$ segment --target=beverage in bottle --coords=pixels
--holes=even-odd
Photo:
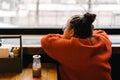
[[[41,56],[39,55],[33,55],[33,63],[32,67],[33,71],[32,69],[33,73],[33,78],[40,78],[41,76],[41,61],[40,60]]]

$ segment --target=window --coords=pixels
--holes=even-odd
[[[62,0],[0,0],[0,28],[2,31],[6,29],[10,28],[11,29],[15,29],[15,31],[19,29],[22,29],[19,33],[23,32],[23,29],[25,34],[26,33],[28,32],[25,30],[24,29],[33,29],[31,30],[44,28],[47,29],[58,29],[62,28],[62,27],[70,16],[77,14],[81,14],[80,15],[86,12],[86,11],[90,11],[97,14],[97,17],[95,23],[94,21],[95,28],[110,29],[120,29],[120,0],[68,0],[70,1]],[[2,33],[1,30],[0,33]],[[2,32],[4,33],[6,31]]]

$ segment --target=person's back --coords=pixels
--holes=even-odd
[[[111,56],[111,43],[106,33],[102,30],[94,30],[93,32],[92,27],[93,27],[92,22],[94,21],[95,15],[87,13],[86,13],[82,19],[80,16],[75,16],[70,19],[67,24],[63,35],[57,34],[49,34],[43,37],[41,41],[42,47],[45,51],[47,55],[59,62],[59,68],[61,79],[62,80],[112,80],[111,77],[111,67],[109,63],[109,60]],[[88,20],[83,20],[86,16]],[[90,28],[87,30],[88,26]],[[79,27],[84,27],[82,28]],[[94,19],[91,19],[92,18]],[[87,32],[84,32],[85,31]]]

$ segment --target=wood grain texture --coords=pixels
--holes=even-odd
[[[26,69],[25,67],[21,73],[0,73],[0,80],[33,80],[32,73],[32,65],[30,64]],[[42,75],[38,80],[57,80],[57,69],[56,64],[50,63],[42,63],[42,73],[41,71]]]

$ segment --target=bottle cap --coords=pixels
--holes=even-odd
[[[42,57],[39,55],[32,55],[34,56],[32,57],[37,59]]]

